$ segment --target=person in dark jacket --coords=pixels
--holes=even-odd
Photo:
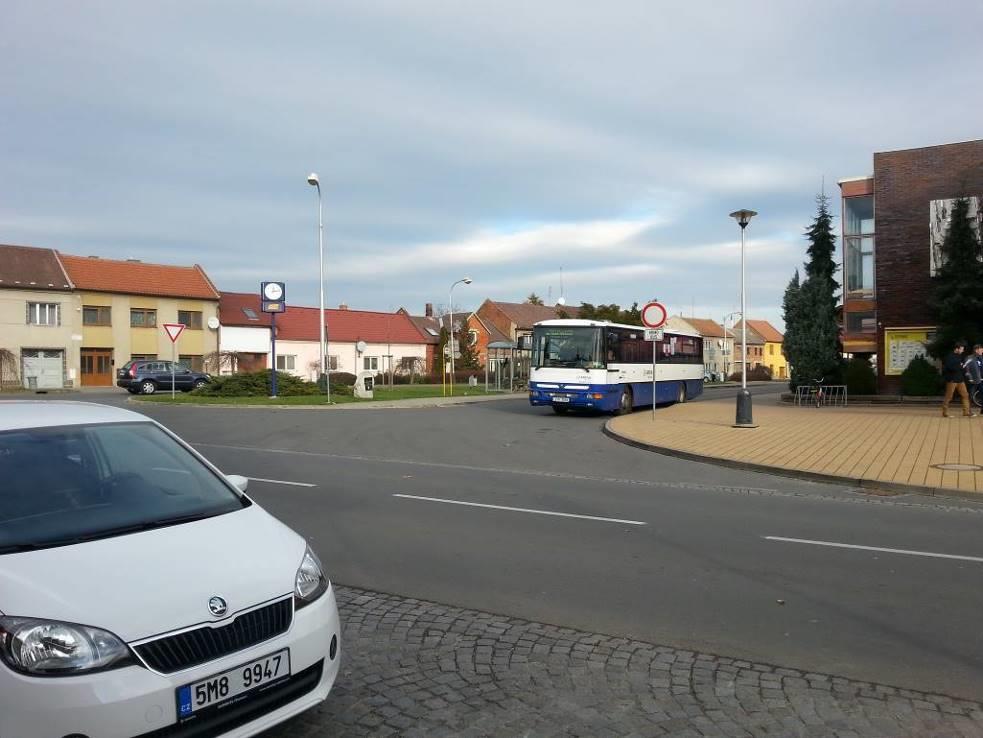
[[[942,408],[943,417],[950,417],[948,410],[954,393],[958,393],[962,404],[963,416],[968,417],[975,416],[970,411],[969,397],[964,380],[963,356],[966,346],[965,342],[958,342],[954,348],[953,352],[946,356],[943,362],[943,378],[945,382],[945,393]]]
[[[980,390],[983,383],[983,365],[980,364],[983,359],[983,345],[977,344],[973,346],[973,351],[965,361],[963,366],[969,395],[972,400]]]

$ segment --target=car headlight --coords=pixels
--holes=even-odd
[[[0,617],[0,659],[16,671],[35,676],[60,676],[118,667],[135,663],[128,647],[114,634],[99,628],[34,618]]]
[[[327,591],[328,583],[319,560],[308,546],[297,572],[295,580],[295,609],[299,609],[316,600]]]

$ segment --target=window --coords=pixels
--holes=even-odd
[[[154,309],[131,309],[130,312],[131,327],[138,328],[155,328],[157,325],[157,311]]]
[[[178,364],[197,373],[203,371],[203,356],[199,355],[180,355],[179,357]]]
[[[327,359],[328,371],[337,371],[339,364],[339,357],[336,355],[329,355]]]
[[[242,311],[248,320],[253,321],[258,321],[259,319],[257,313],[252,308],[248,307],[243,307]]]
[[[768,347],[769,351],[769,355],[774,355],[775,351],[775,345],[770,343]]]
[[[479,336],[477,330],[472,329],[468,331],[468,346],[472,347],[477,345]]]
[[[56,326],[60,325],[60,305],[57,303],[37,303],[29,302],[27,305],[27,325]]]
[[[179,310],[177,314],[178,315],[177,322],[185,325],[188,329],[201,330],[202,326],[202,311],[191,311]]]
[[[90,326],[111,326],[111,308],[107,306],[83,306],[83,325]]]
[[[153,360],[157,360],[157,354],[131,354],[131,361]]]
[[[369,371],[378,371],[378,357],[363,357],[363,362],[364,370]]]
[[[864,312],[850,312],[846,313],[846,332],[851,334],[862,333],[876,333],[876,320],[874,311],[866,311]]]
[[[845,269],[848,292],[867,294],[872,294],[874,290],[874,249],[875,243],[874,222],[874,205],[872,196],[844,198],[844,218],[843,223],[845,247]]]
[[[277,355],[276,360],[276,369],[282,371],[295,371],[295,361],[296,357],[293,355]]]

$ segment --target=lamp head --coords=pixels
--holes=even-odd
[[[472,279],[470,277],[466,277],[462,279],[463,283],[468,285],[472,283]]]
[[[753,217],[757,215],[755,211],[744,209],[731,212],[730,217],[735,219],[743,230],[748,224]]]
[[[307,181],[309,185],[319,187],[319,179],[317,173],[312,172],[308,176]]]

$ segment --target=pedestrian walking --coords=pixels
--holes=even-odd
[[[949,406],[954,393],[959,393],[964,417],[971,417],[977,414],[970,411],[969,395],[966,388],[963,364],[963,356],[966,346],[966,342],[960,341],[955,346],[952,353],[948,354],[943,361],[943,378],[945,382],[945,393],[942,408],[943,417],[949,418]]]
[[[983,395],[981,393],[983,382],[983,345],[977,344],[973,346],[973,350],[964,363],[964,372],[970,398],[973,404],[980,406]]]

